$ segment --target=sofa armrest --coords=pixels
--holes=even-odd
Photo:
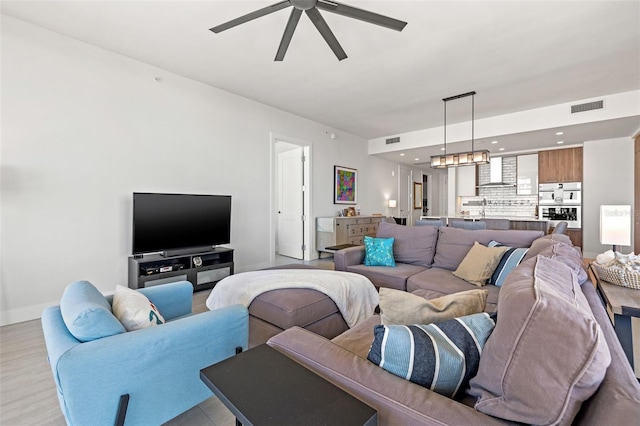
[[[146,296],[156,307],[166,320],[169,320],[192,313],[193,285],[187,281],[181,281],[145,288],[137,290]]]
[[[182,318],[162,325],[115,335],[84,343],[65,346],[66,327],[58,330],[46,324],[45,331],[47,347],[59,394],[67,422],[71,424],[113,424],[117,410],[120,395],[129,394],[131,399],[127,413],[127,422],[133,424],[161,424],[211,396],[211,392],[200,379],[199,370],[234,355],[236,347],[248,348],[248,311],[244,306],[234,305]],[[43,323],[50,321],[43,318]]]
[[[357,246],[355,247],[350,247],[345,249],[339,250],[334,253],[334,258],[335,270],[340,271],[347,271],[348,266],[356,265],[364,263],[365,255],[365,250],[364,246]]]
[[[410,425],[477,424],[488,425],[505,424],[506,422],[483,414],[470,407],[429,390],[392,374],[323,337],[298,327],[293,327],[271,338],[267,343],[274,348],[345,391],[377,410],[380,425]]]

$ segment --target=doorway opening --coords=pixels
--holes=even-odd
[[[280,260],[283,256],[294,260],[310,260],[310,256],[312,244],[311,238],[310,171],[310,147],[308,143],[287,137],[272,135],[271,140],[272,165],[271,182],[271,198],[270,263],[275,265],[276,255]]]

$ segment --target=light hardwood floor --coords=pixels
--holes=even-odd
[[[40,319],[0,327],[0,426],[34,426],[47,425],[62,426],[66,424],[59,406],[51,369],[47,361],[47,356]],[[235,419],[216,397],[212,397],[197,406],[166,423],[172,426],[184,425],[195,426],[235,426]],[[205,303],[210,291],[202,291],[194,294],[193,303],[193,312],[203,312],[207,310]],[[333,257],[305,263],[325,269],[333,269]],[[302,262],[279,256],[276,261],[277,265]]]

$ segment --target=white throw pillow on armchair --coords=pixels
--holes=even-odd
[[[153,303],[142,293],[126,287],[118,285],[116,288],[113,299],[112,308],[113,313],[123,325],[127,331],[132,331],[149,327],[165,323],[165,320]]]

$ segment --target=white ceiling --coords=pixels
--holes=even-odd
[[[291,9],[285,9],[215,35],[207,29],[278,1],[255,1],[1,1],[2,13],[129,57],[327,125],[369,140],[443,125],[443,98],[475,90],[475,119],[483,118],[640,89],[640,1],[341,1],[347,4],[409,22],[405,29],[398,32],[326,12],[321,12],[349,57],[339,62],[306,16],[301,19],[283,63],[273,60]],[[640,119],[634,118],[574,129],[585,139],[630,136],[640,128]],[[448,123],[469,120],[467,103],[450,102],[448,107]],[[536,148],[535,135],[526,135],[527,149]]]

